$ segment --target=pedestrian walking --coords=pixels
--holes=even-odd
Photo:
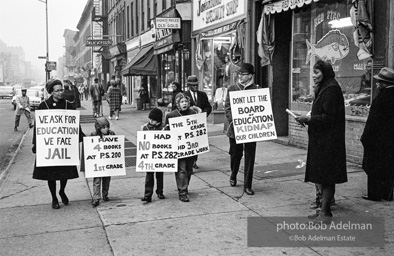
[[[341,88],[335,78],[335,74],[330,63],[320,60],[319,59],[313,67],[313,73],[312,77],[316,86],[315,91],[315,99],[312,105],[311,115],[303,115],[295,118],[302,125],[308,125],[308,134],[309,138],[305,178],[305,182],[311,182],[321,184],[322,201],[321,202],[321,210],[310,216],[318,221],[330,222],[332,215],[330,207],[331,201],[335,193],[335,184],[343,183],[347,182],[346,160],[345,139],[345,117],[344,100]]]
[[[98,117],[102,115],[102,96],[104,96],[104,90],[101,84],[98,83],[98,78],[95,78],[93,83],[90,88],[90,93],[92,101],[93,111],[93,117]]]
[[[362,144],[364,148],[364,153],[362,167],[368,176],[367,187],[367,194],[362,196],[363,199],[375,201],[385,200],[388,201],[393,201],[394,173],[394,135],[393,131],[394,127],[394,70],[385,66],[374,78],[377,80],[377,86],[379,90],[379,94],[373,100],[361,139]]]
[[[114,112],[115,114],[115,119],[118,120],[119,118],[119,112],[122,101],[122,96],[121,91],[117,84],[116,84],[114,80],[111,80],[111,85],[108,90],[107,95],[108,93],[108,99],[109,103],[110,111],[109,119],[111,120],[113,116]]]
[[[89,84],[85,83],[87,84],[82,85],[85,87],[83,87],[85,99],[87,102],[89,98]]]
[[[176,182],[179,196],[179,200],[183,202],[189,202],[188,193],[188,188],[193,170],[193,165],[194,157],[187,157],[178,159],[178,170],[175,174]],[[172,111],[166,115],[165,124],[166,129],[170,130],[169,125],[169,119],[172,118],[183,116],[196,114],[197,112],[190,108],[190,98],[183,93],[178,93],[176,96],[175,101],[177,109]]]
[[[17,96],[15,102],[16,102],[15,119],[14,131],[18,131],[18,129],[20,122],[20,118],[23,113],[26,117],[29,125],[29,129],[33,127],[33,124],[31,116],[31,111],[30,107],[29,98],[26,94],[27,93],[27,89],[26,88],[22,88],[21,90],[22,94]]]
[[[249,63],[243,63],[240,68],[238,76],[238,81],[236,85],[231,85],[228,89],[225,105],[225,113],[229,124],[227,132],[227,136],[229,137],[230,148],[229,152],[230,156],[230,164],[231,168],[230,185],[235,187],[237,183],[237,176],[243,154],[245,155],[244,162],[244,192],[248,195],[254,195],[254,191],[252,189],[252,185],[254,168],[256,148],[256,142],[243,143],[237,144],[235,138],[234,126],[232,121],[232,117],[231,104],[229,94],[231,91],[254,90],[260,87],[254,83],[254,66]]]
[[[144,197],[140,200],[148,203],[152,201],[152,198],[154,186],[154,175],[156,175],[156,181],[157,185],[156,194],[159,199],[165,199],[163,192],[163,172],[146,172]],[[143,131],[158,130],[163,130],[163,115],[162,111],[158,108],[153,108],[150,112],[148,116],[149,122],[143,126]]]
[[[177,107],[175,101],[176,96],[179,92],[183,92],[181,87],[180,83],[179,83],[175,81],[170,84],[170,85],[172,89],[171,106],[171,110],[173,110],[177,109]]]
[[[33,174],[33,179],[43,180],[47,180],[49,189],[52,197],[52,209],[58,209],[60,208],[57,196],[56,195],[56,180],[60,180],[60,187],[59,194],[61,198],[64,205],[69,205],[69,200],[65,192],[66,185],[68,180],[78,178],[78,172],[76,166],[52,166],[38,167],[35,162]],[[48,81],[46,85],[46,90],[51,96],[40,104],[37,111],[44,109],[75,109],[73,105],[68,103],[63,97],[63,86],[61,81],[57,79],[53,79]],[[36,131],[34,128],[33,139],[33,144],[32,151],[35,155],[36,151]],[[82,142],[85,135],[80,127],[79,136],[79,142]]]
[[[110,176],[106,177],[97,177],[93,178],[93,196],[92,207],[96,207],[100,204],[100,200],[102,197],[103,201],[109,201],[109,199],[108,195],[111,178]],[[91,136],[100,136],[100,138],[102,138],[109,135],[115,135],[115,133],[111,130],[110,129],[110,124],[108,120],[104,117],[100,117],[96,119],[94,127],[95,127],[95,131],[91,133]]]
[[[187,78],[187,84],[189,88],[189,90],[185,92],[185,96],[186,94],[191,100],[190,106],[196,106],[200,108],[202,112],[205,112],[207,117],[209,116],[212,110],[212,107],[208,99],[208,97],[206,93],[198,90],[198,86],[199,82],[197,76],[193,75],[192,75]],[[199,168],[197,164],[198,156],[197,154],[194,158],[193,166],[194,170]]]
[[[67,80],[67,81],[70,86],[70,90],[73,92],[74,96],[74,101],[75,101],[74,105],[76,109],[81,108],[81,105],[80,94],[78,90],[78,89],[75,84],[74,84],[69,80]]]
[[[69,84],[65,83],[64,82],[64,87],[63,98],[66,100],[75,107],[75,97],[74,92],[70,90],[70,88]]]
[[[81,82],[78,87],[80,97],[80,101],[83,101],[84,95],[84,86],[82,82]]]

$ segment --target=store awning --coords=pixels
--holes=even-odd
[[[286,0],[281,0],[273,2],[267,1],[263,1],[264,7],[264,13],[267,14],[272,13],[270,14],[278,13],[289,10],[290,9],[294,9],[297,7],[301,7],[305,4],[307,5],[312,3],[313,2],[317,2],[320,0],[300,0],[296,1]]]
[[[152,75],[156,75],[157,69],[156,56],[152,53],[154,52],[153,47],[153,45],[150,45],[141,49],[139,53],[130,61],[122,71],[122,75],[127,76]]]
[[[147,54],[151,49],[153,52],[153,44],[151,44],[149,45],[144,47],[140,49],[138,53],[135,56],[130,62],[126,64],[125,68],[121,71],[121,74],[127,76],[131,75],[130,72],[129,73],[131,67],[141,59],[147,55]]]

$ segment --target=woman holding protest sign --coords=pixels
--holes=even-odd
[[[38,167],[36,162],[35,164],[33,174],[33,179],[46,180],[48,181],[48,185],[52,198],[52,209],[58,209],[60,208],[56,194],[56,180],[60,180],[60,187],[59,194],[61,198],[64,205],[68,205],[69,200],[65,193],[65,189],[67,184],[68,179],[78,178],[77,166],[50,166]],[[41,110],[54,109],[68,109],[75,110],[75,107],[63,98],[63,86],[61,81],[57,79],[51,79],[46,85],[46,90],[51,96],[40,104],[37,111]],[[35,127],[33,137],[33,145],[32,149],[33,153],[36,153],[36,129]],[[79,142],[82,142],[83,138],[85,135],[79,126]]]
[[[193,166],[194,158],[192,155],[191,157],[187,157],[178,159],[178,170],[175,174],[176,181],[178,189],[179,200],[183,202],[189,202],[188,193],[188,188],[193,170]],[[165,121],[165,127],[167,130],[171,130],[169,124],[169,119],[172,118],[189,115],[198,114],[195,110],[190,108],[190,98],[180,91],[175,98],[175,103],[178,108],[174,110],[167,114]]]
[[[322,201],[321,202],[321,211],[308,217],[323,221],[329,221],[332,216],[330,205],[335,193],[335,184],[347,182],[345,139],[345,113],[344,100],[341,88],[335,78],[335,74],[330,63],[320,60],[319,59],[313,67],[313,73],[312,77],[316,85],[315,92],[315,98],[312,105],[311,115],[304,115],[295,118],[302,125],[307,124],[309,137],[305,182],[311,182],[321,184]]]

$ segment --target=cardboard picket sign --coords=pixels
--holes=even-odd
[[[264,88],[262,89],[236,91],[232,91],[229,93],[231,110],[236,142],[237,144],[244,143],[261,141],[277,139],[277,137],[274,120],[272,109],[269,88]]]
[[[102,138],[98,136],[94,136],[84,137],[84,150],[85,172],[85,177],[88,178],[96,177],[119,176],[126,175],[125,160],[125,155],[124,142],[125,138],[124,135],[109,135]]]
[[[178,134],[174,131],[137,131],[137,149],[136,168],[136,172],[177,172],[178,166],[178,138]]]
[[[170,130],[178,132],[178,158],[183,158],[205,153],[210,151],[208,139],[208,133],[207,126],[206,113],[197,114],[177,117],[169,119]]]
[[[80,165],[79,151],[80,113],[78,110],[63,110],[52,109],[48,110],[36,110],[35,115],[36,150],[36,167],[53,166],[75,166]]]

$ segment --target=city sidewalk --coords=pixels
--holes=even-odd
[[[66,191],[71,203],[66,206],[60,203],[61,208],[55,211],[51,207],[51,198],[46,182],[32,179],[32,174],[35,155],[31,153],[32,129],[28,131],[12,164],[3,185],[0,184],[0,255],[172,255],[345,255],[394,255],[394,233],[394,202],[374,202],[361,199],[361,195],[366,192],[366,176],[359,166],[348,164],[348,172],[349,182],[336,187],[336,203],[334,216],[385,216],[386,238],[387,243],[385,249],[346,247],[342,248],[314,247],[303,247],[295,248],[279,247],[255,248],[247,247],[247,217],[306,216],[312,213],[309,207],[315,196],[315,189],[313,184],[303,182],[305,167],[297,169],[298,161],[306,159],[306,150],[288,146],[273,142],[258,142],[253,188],[256,194],[251,197],[243,193],[243,173],[238,174],[238,185],[234,187],[229,186],[229,169],[228,138],[222,133],[223,125],[208,125],[210,148],[210,152],[199,156],[198,165],[189,185],[190,203],[179,202],[174,174],[170,173],[164,175],[164,188],[165,200],[160,200],[154,195],[152,203],[146,204],[140,201],[144,191],[145,173],[135,173],[135,167],[127,167],[127,176],[115,177],[111,180],[109,195],[110,201],[101,203],[97,208],[92,208],[91,199],[92,179],[85,179],[82,172],[78,179],[69,180]],[[110,120],[112,130],[118,135],[124,134],[129,141],[136,144],[136,135],[142,124],[146,123],[149,110],[139,111],[129,105],[123,105],[119,120]],[[91,101],[82,101],[83,108],[80,115],[92,115]],[[94,123],[82,123],[82,129],[87,135],[94,130]],[[108,118],[108,104],[104,102],[104,112]]]

